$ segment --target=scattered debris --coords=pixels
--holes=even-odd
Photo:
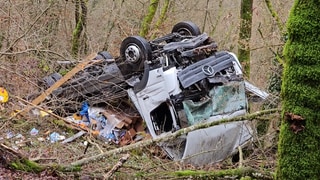
[[[65,139],[65,136],[58,134],[60,133],[54,132],[50,134],[49,139],[51,143],[54,143]]]
[[[137,131],[144,131],[144,128],[142,128],[142,120],[137,120],[136,116],[132,119],[130,118],[110,110],[108,110],[98,107],[91,107],[87,102],[83,102],[81,108],[78,113],[73,114],[73,115],[66,118],[67,120],[80,126],[87,129],[88,131],[93,133],[97,138],[108,143],[116,144],[121,146],[129,144],[134,141],[135,136]],[[80,131],[78,135],[80,136],[86,133]],[[74,136],[77,138],[77,135]]]
[[[0,87],[0,103],[6,103],[8,101],[9,97],[9,95],[6,89],[2,87]]]
[[[39,133],[39,130],[35,128],[34,128],[30,131],[30,135],[35,136]]]
[[[71,142],[78,138],[87,133],[86,131],[79,131],[79,132],[72,136],[68,138],[61,142],[63,144]]]
[[[10,131],[6,133],[6,139],[10,139],[15,136],[13,132]]]

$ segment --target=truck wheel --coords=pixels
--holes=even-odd
[[[120,58],[124,60],[131,64],[134,69],[137,70],[141,70],[143,69],[143,65],[145,60],[151,60],[152,56],[152,52],[150,44],[143,37],[137,36],[130,36],[123,40],[121,44],[120,51]]]
[[[184,21],[177,23],[172,29],[172,33],[178,33],[182,35],[189,36],[197,36],[201,34],[199,27],[194,23],[189,21]]]
[[[61,77],[63,76],[58,73],[53,73],[49,75],[45,77],[44,77],[40,83],[40,86],[42,86],[46,88],[49,88],[50,87],[56,82],[60,79],[63,78]]]
[[[96,58],[95,56],[94,60],[102,59],[106,60],[107,59],[113,59],[112,55],[106,51],[100,51],[99,53],[98,51]]]

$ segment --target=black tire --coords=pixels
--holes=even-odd
[[[153,59],[152,58],[152,50],[150,45],[148,41],[142,37],[138,36],[129,36],[122,41],[120,49],[120,55],[121,59],[132,65],[133,70],[137,70],[139,71],[143,69],[144,61]]]
[[[112,55],[106,51],[101,51],[97,53],[97,56],[92,60],[96,60],[105,59],[103,60],[109,59],[113,59]]]
[[[42,79],[42,82],[40,82],[40,85],[46,87],[44,88],[48,88],[50,87],[56,82],[60,79],[63,78],[61,77],[63,76],[58,73],[53,73],[47,76]]]
[[[197,36],[201,34],[201,32],[198,26],[194,23],[190,21],[184,21],[177,23],[172,29],[172,33],[178,33],[182,35],[189,36]]]
[[[101,51],[97,53],[99,54],[97,55],[101,55],[104,59],[113,59],[113,56],[109,53],[106,51]]]

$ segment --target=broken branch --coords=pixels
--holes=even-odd
[[[199,177],[204,178],[214,179],[218,178],[224,178],[232,176],[232,177],[236,177],[240,179],[240,177],[244,177],[248,176],[253,178],[262,179],[272,180],[273,178],[273,174],[269,172],[264,172],[257,170],[254,169],[250,167],[241,167],[243,168],[229,169],[223,170],[207,171],[197,170],[199,171],[187,170],[182,171],[168,172],[164,174],[168,174],[172,176],[177,176],[180,178],[191,178],[189,177],[195,178]]]
[[[127,154],[126,155],[120,158],[118,163],[115,165],[113,167],[109,172],[105,175],[104,176],[105,179],[109,179],[123,164],[124,163],[125,163],[130,156],[131,155]]]

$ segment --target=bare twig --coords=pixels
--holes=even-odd
[[[58,56],[62,58],[63,59],[67,59],[67,58],[63,56],[63,55],[53,51],[49,50],[32,49],[31,49],[27,49],[23,51],[11,52],[0,52],[0,55],[15,55],[27,53],[34,52],[43,52],[53,54]]]
[[[4,144],[1,143],[0,146],[0,148],[2,148],[20,158],[25,158],[21,153],[17,151],[12,148],[9,147]]]
[[[2,70],[15,74],[20,77],[24,79],[26,81],[35,86],[36,86],[38,85],[30,80],[31,79],[26,78],[26,76],[24,76],[21,74],[17,72],[15,72],[5,67],[3,67],[5,66],[1,64],[0,69],[4,69]]]
[[[9,51],[18,41],[24,37],[31,31],[34,26],[43,15],[49,10],[53,3],[49,3],[49,4],[41,13],[34,21],[26,31],[20,36],[15,40],[13,42],[6,50],[2,53],[0,53],[0,57],[1,57],[5,54],[2,54],[5,53]]]
[[[86,130],[87,132],[87,130],[82,128],[79,126],[77,126],[71,123],[67,120],[64,118],[49,111],[42,108],[27,101],[19,97],[12,95],[10,96],[17,99],[18,99],[18,100],[28,104],[34,107],[35,108],[36,108],[47,113],[52,116],[61,120],[62,120],[67,123],[66,126],[72,129],[82,130]],[[15,117],[19,112],[17,113],[13,116],[10,118],[9,119],[9,120]]]
[[[105,175],[104,176],[105,179],[109,179],[114,173],[115,172],[124,164],[122,163],[125,163],[130,156],[129,154],[124,155],[126,156],[121,157],[116,165],[114,165],[112,169]]]
[[[82,70],[91,62],[100,62],[98,61],[91,61],[96,55],[96,53],[92,53],[91,55],[87,56],[87,58],[75,67],[64,76],[56,82],[50,87],[42,93],[36,98],[32,101],[30,105],[36,106],[39,104],[56,89],[58,88],[64,83],[68,80],[74,75],[78,72]],[[20,111],[20,113],[23,113],[30,110],[30,106],[28,106],[28,107]]]

